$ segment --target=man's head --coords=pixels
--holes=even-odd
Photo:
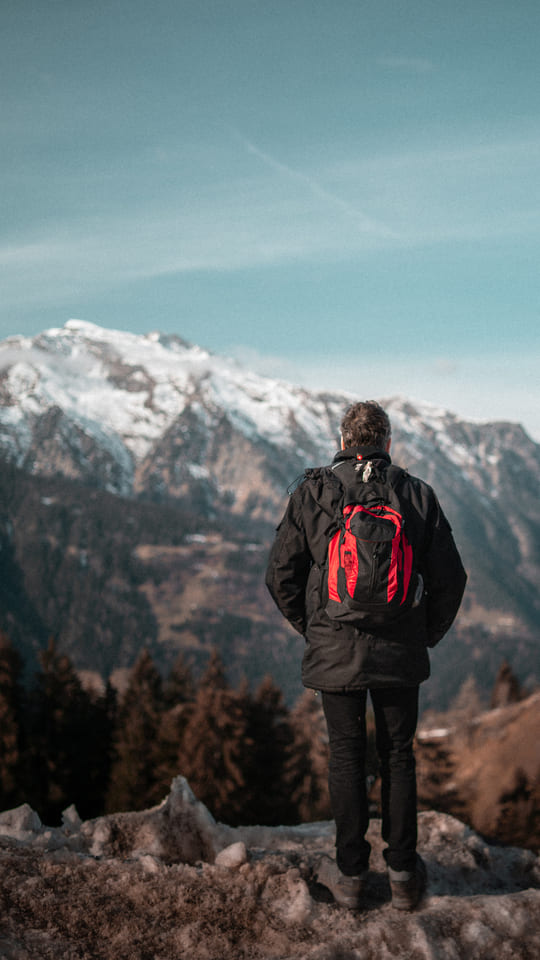
[[[363,401],[351,405],[346,412],[341,425],[342,447],[369,446],[384,450],[389,448],[391,435],[391,428],[389,419],[383,408],[375,401]]]

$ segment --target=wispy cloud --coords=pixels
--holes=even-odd
[[[540,234],[540,208],[532,200],[537,194],[538,167],[540,163],[540,131],[531,131],[526,137],[519,132],[482,139],[480,132],[458,141],[450,140],[437,144],[419,144],[417,148],[402,152],[388,152],[375,156],[342,159],[326,172],[327,181],[341,185],[351,199],[369,195],[380,217],[390,224],[404,245],[445,243],[462,240],[529,239]]]
[[[196,271],[235,271],[268,265],[301,262],[339,262],[362,257],[366,252],[463,241],[491,242],[494,238],[531,241],[540,235],[540,210],[530,201],[537,191],[537,172],[540,161],[540,135],[504,136],[490,141],[449,142],[403,153],[389,151],[378,156],[359,151],[329,163],[313,154],[302,163],[290,165],[235,131],[236,151],[231,151],[230,130],[227,144],[215,145],[205,174],[190,192],[182,188],[182,174],[177,172],[179,188],[159,196],[141,194],[136,206],[122,209],[113,202],[101,205],[100,215],[70,216],[42,221],[11,238],[7,233],[0,254],[4,307],[67,302],[81,295],[100,293],[141,278]]]
[[[62,245],[49,241],[29,241],[25,243],[6,243],[0,250],[0,267],[21,269],[30,268],[38,264],[49,262],[63,253]]]
[[[367,215],[355,205],[323,187],[320,182],[311,175],[298,170],[280,161],[254,144],[254,143],[238,134],[249,153],[255,156],[270,168],[279,174],[306,187],[314,196],[327,202],[342,213],[357,220],[362,230],[378,238],[391,239],[398,239],[398,235],[386,225],[375,220]]]

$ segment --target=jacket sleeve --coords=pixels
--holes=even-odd
[[[466,585],[467,577],[448,522],[435,495],[433,495],[431,534],[423,565],[423,572],[426,592],[428,645],[433,648],[448,631],[454,620],[459,609]]]
[[[276,536],[270,554],[266,577],[266,585],[274,601],[283,615],[299,633],[304,634],[306,625],[305,591],[312,560],[303,525],[299,488],[291,497],[283,518],[277,529]]]

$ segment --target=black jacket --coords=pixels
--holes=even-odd
[[[306,471],[304,478],[292,495],[276,534],[267,569],[266,584],[276,604],[289,622],[307,641],[301,670],[304,686],[321,690],[334,691],[374,687],[417,685],[430,675],[428,648],[436,645],[452,624],[460,605],[467,578],[447,520],[431,487],[423,481],[406,473],[398,486],[399,503],[407,523],[407,531],[424,583],[425,592],[420,605],[410,610],[389,627],[380,628],[376,634],[363,632],[348,624],[337,624],[326,615],[322,589],[323,570],[330,535],[335,529],[334,513],[343,496],[344,488],[331,466]],[[379,467],[391,462],[387,453],[367,446],[339,451],[333,462],[357,460],[357,455]]]

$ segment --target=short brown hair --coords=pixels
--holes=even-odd
[[[341,430],[344,446],[348,447],[366,445],[384,448],[391,436],[391,427],[389,418],[383,408],[375,401],[370,400],[355,403],[347,409],[341,424]]]

